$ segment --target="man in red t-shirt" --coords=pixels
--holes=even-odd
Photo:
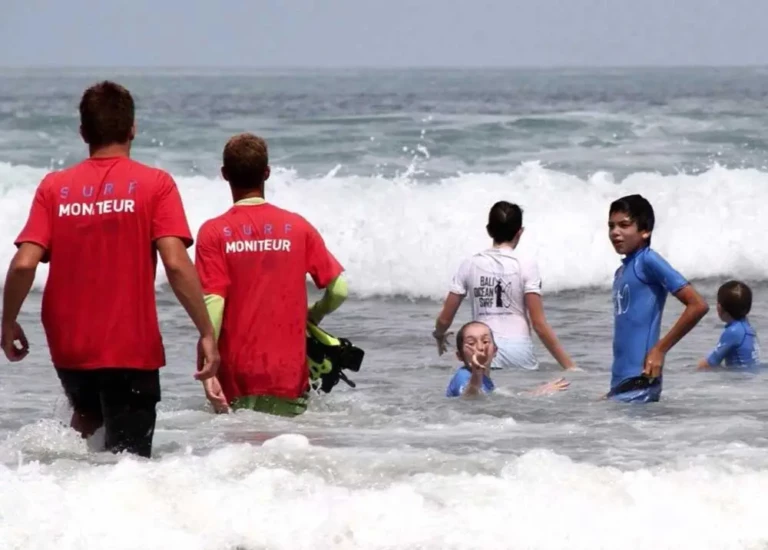
[[[306,325],[308,317],[317,324],[327,314],[339,307],[347,295],[342,266],[327,249],[318,231],[300,215],[267,203],[264,199],[264,184],[270,174],[267,146],[263,139],[250,134],[241,134],[230,139],[224,148],[222,174],[230,185],[234,206],[221,215],[204,223],[198,233],[195,251],[195,262],[218,339],[221,363],[218,376],[204,381],[206,395],[219,413],[231,408],[243,408],[284,415],[295,415],[305,411],[309,380],[306,350]],[[317,287],[326,290],[325,295],[307,312],[306,274],[311,276]]]
[[[170,174],[130,160],[130,147],[135,134],[133,99],[127,89],[106,80],[85,90],[80,103],[81,135],[89,147],[90,157],[71,168],[47,174],[36,191],[27,223],[14,243],[19,248],[10,265],[4,289],[1,343],[8,360],[21,361],[28,353],[30,346],[16,319],[32,285],[39,262],[51,263],[42,301],[42,320],[52,361],[73,410],[72,426],[86,438],[103,424],[106,448],[113,452],[124,451],[150,457],[156,417],[156,405],[160,400],[159,368],[165,365],[165,355],[157,317],[154,286],[158,250],[173,290],[199,331],[197,379],[205,379],[215,375],[219,362],[213,328],[205,307],[201,286],[186,249],[193,243],[178,189]]]

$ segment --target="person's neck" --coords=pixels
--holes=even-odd
[[[232,192],[233,204],[247,199],[264,199],[263,187],[261,188],[245,190],[237,189],[233,188]]]
[[[625,257],[628,258],[632,257],[645,249],[650,248],[649,244],[644,243],[639,246],[633,250],[626,253]]]
[[[122,157],[130,157],[130,143],[125,144],[112,144],[100,147],[89,148],[89,154],[90,158],[99,158]]]
[[[515,249],[517,245],[517,241],[512,240],[514,241],[509,241],[498,243],[494,241],[492,246],[497,249],[504,248],[506,248]]]

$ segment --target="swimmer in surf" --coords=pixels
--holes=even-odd
[[[752,293],[750,287],[740,281],[731,280],[725,283],[719,288],[717,295],[717,312],[719,317],[726,325],[715,348],[704,358],[700,359],[698,369],[707,369],[719,367],[723,362],[726,369],[752,369],[760,365],[760,351],[756,332],[747,317],[751,309],[752,301]]]
[[[454,374],[446,391],[446,397],[473,397],[491,393],[495,390],[495,386],[490,376],[490,366],[498,350],[491,329],[484,323],[476,321],[470,321],[461,327],[457,334],[456,341],[456,356],[463,364]],[[569,387],[569,382],[562,378],[542,385],[529,392],[535,395],[544,395],[564,391]]]
[[[612,291],[614,312],[613,362],[609,393],[605,397],[625,402],[659,402],[662,390],[662,374],[666,353],[675,345],[704,317],[709,308],[706,302],[688,281],[659,254],[650,248],[655,219],[652,205],[641,195],[630,195],[619,199],[610,204],[608,225],[610,241],[618,254],[623,255],[622,264],[615,272]],[[660,339],[660,326],[666,299],[669,292],[685,305],[685,310],[665,336]]]
[[[531,335],[531,327],[543,344],[563,369],[575,369],[575,363],[564,350],[546,319],[542,298],[542,283],[537,264],[534,259],[520,253],[516,249],[524,230],[522,223],[522,210],[518,205],[499,200],[489,211],[486,229],[492,240],[492,247],[465,259],[454,276],[442,309],[437,318],[433,336],[437,342],[438,354],[442,355],[446,350],[448,331],[464,298],[469,296],[472,310],[472,319],[486,323],[493,330],[498,346],[498,352],[493,361],[492,368],[520,368],[528,370],[538,369],[539,363],[535,355]]]

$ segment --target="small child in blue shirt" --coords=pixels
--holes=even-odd
[[[752,301],[752,291],[744,282],[732,280],[722,285],[719,289],[717,296],[717,311],[719,317],[726,325],[716,346],[706,358],[702,358],[697,365],[700,370],[720,366],[723,361],[726,369],[745,369],[757,367],[760,362],[759,346],[755,330],[748,321],[747,316],[751,309]]]
[[[446,397],[469,397],[492,393],[496,387],[490,377],[491,364],[496,354],[497,350],[491,329],[484,323],[477,321],[472,321],[459,328],[456,339],[456,356],[463,364],[456,372],[452,378],[446,391]],[[563,377],[545,384],[533,390],[533,394],[540,395],[566,390],[569,384]]]

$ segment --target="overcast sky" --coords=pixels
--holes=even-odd
[[[403,66],[722,65],[768,64],[768,0],[219,0],[1,0],[0,6],[0,66],[250,66],[254,67]]]

